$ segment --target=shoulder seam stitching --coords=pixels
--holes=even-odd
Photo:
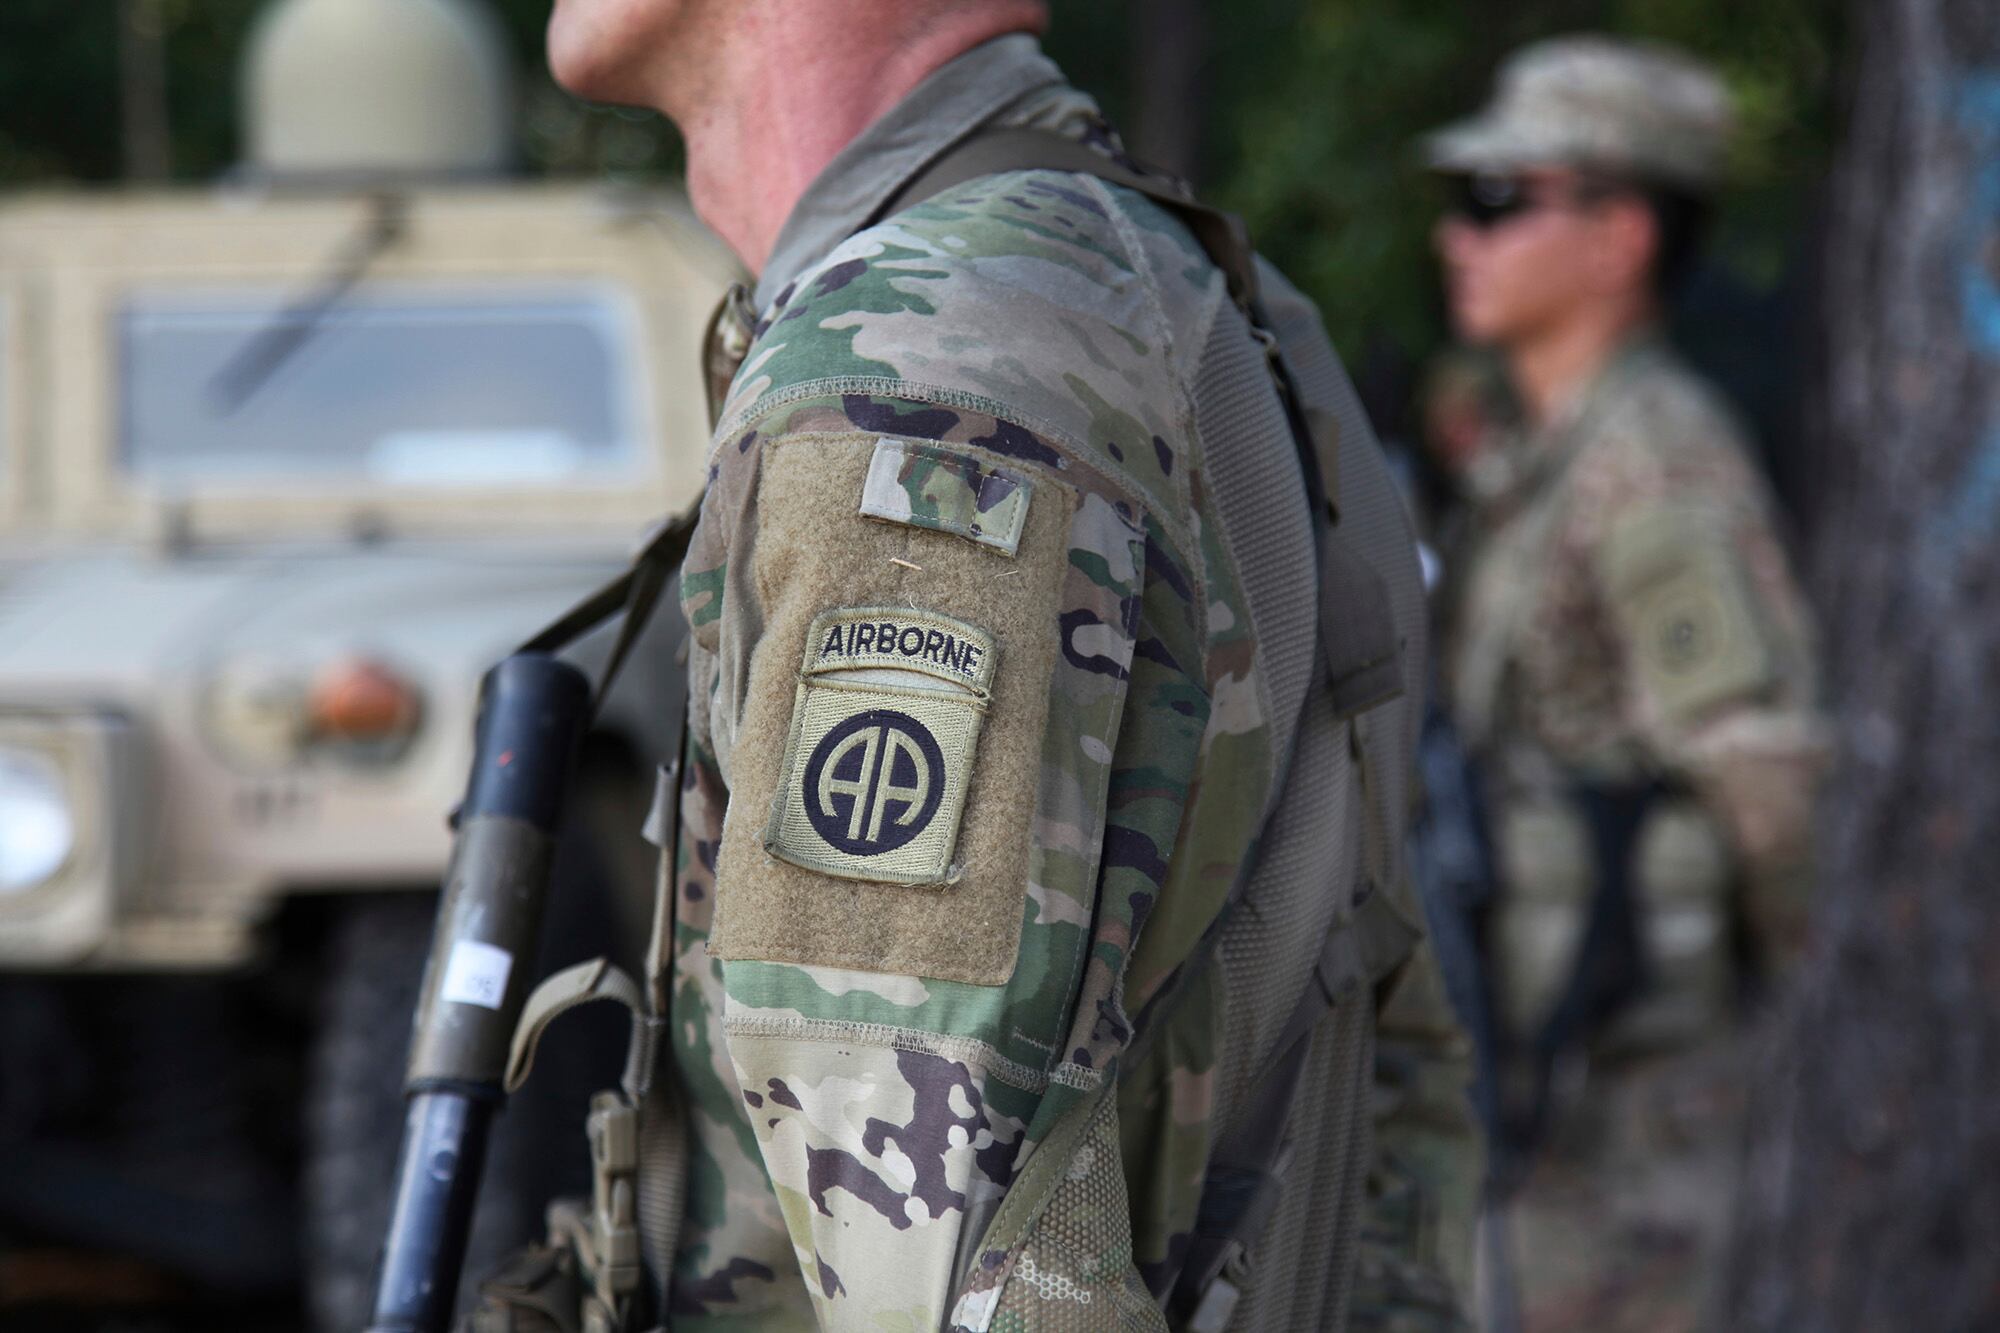
[[[918,381],[880,377],[839,376],[801,382],[765,396],[717,430],[717,439],[727,439],[762,421],[778,409],[810,398],[849,394],[868,394],[957,407],[995,417],[1061,446],[1068,462],[1108,482],[1137,512],[1158,518],[1169,534],[1194,561],[1199,560],[1199,549],[1190,527],[1175,514],[1163,514],[1143,492],[1092,460],[1090,453],[1073,436],[1032,415],[980,395]]]
[[[721,1023],[728,1035],[803,1040],[836,1041],[930,1054],[980,1068],[1000,1081],[1029,1092],[1043,1092],[1052,1084],[1087,1090],[1101,1082],[1102,1072],[1064,1062],[1045,1073],[1003,1055],[990,1043],[976,1038],[956,1037],[879,1023],[854,1023],[797,1016],[725,1013]]]
[[[1096,176],[1085,176],[1086,185],[1104,205],[1113,228],[1125,250],[1131,268],[1144,286],[1148,305],[1157,328],[1165,367],[1177,395],[1180,430],[1184,451],[1194,432],[1194,407],[1191,391],[1174,354],[1178,344],[1167,321],[1156,275],[1132,224],[1108,183]],[[1206,564],[1198,544],[1188,548],[1189,573],[1198,594],[1195,608],[1204,660],[1203,685],[1207,691],[1207,660],[1209,656],[1209,595]],[[1179,475],[1172,480],[1173,492],[1180,509],[1192,516],[1193,505],[1190,484],[1191,460],[1183,454]]]

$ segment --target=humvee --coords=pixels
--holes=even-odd
[[[438,156],[377,170],[336,135],[293,134],[271,113],[260,169],[218,189],[0,197],[0,1158],[0,1232],[126,1253],[210,1284],[250,1289],[293,1281],[300,1259],[321,1325],[359,1327],[395,1152],[403,1050],[449,840],[446,817],[465,782],[478,678],[494,660],[620,568],[646,527],[699,494],[706,430],[697,354],[704,318],[734,270],[676,193],[440,178],[493,150],[463,133]],[[664,615],[606,704],[586,752],[576,808],[592,829],[562,855],[556,909],[600,951],[643,936],[648,856],[636,838],[680,685]],[[433,0],[369,0],[370,46],[445,42],[445,74],[485,81],[474,13]],[[286,60],[329,60],[327,18],[347,0],[295,0],[266,25],[251,73],[282,96]],[[428,68],[426,97],[450,97],[453,81]],[[286,151],[312,169],[284,173]]]

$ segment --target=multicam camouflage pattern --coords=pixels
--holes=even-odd
[[[828,1327],[899,1314],[912,1329],[939,1327],[972,1246],[1031,1148],[1066,1111],[1100,1088],[1101,1070],[1131,1034],[1116,991],[1131,940],[1163,884],[1201,740],[1209,688],[1178,662],[1203,663],[1192,577],[1134,505],[1087,463],[991,413],[878,394],[813,395],[724,433],[708,513],[742,512],[740,491],[754,488],[760,444],[810,430],[891,430],[975,446],[1060,473],[1088,487],[1071,528],[1070,574],[1055,612],[1069,630],[1045,729],[1039,808],[1021,946],[1013,978],[1001,988],[837,969],[714,961],[698,928],[714,889],[707,883],[713,840],[695,839],[681,883],[682,966],[717,975],[682,983],[680,1031],[705,1010],[701,1036],[681,1053],[734,1061],[702,1109],[738,1101],[752,1114],[698,1115],[699,1154],[740,1159],[712,1182],[698,1169],[691,1186],[690,1220],[717,1210],[727,1235],[683,1244],[674,1297],[677,1321],[700,1313],[749,1314],[798,1285],[784,1261],[795,1256]],[[741,673],[706,599],[746,597],[743,572],[727,566],[731,532],[705,519],[688,568],[709,562],[724,588],[695,594],[696,766],[722,784],[731,741],[714,736],[731,703],[725,682]],[[693,1307],[688,1297],[731,1271],[763,1279]],[[775,1196],[768,1208],[727,1183],[770,1170]],[[720,829],[719,811],[687,812],[688,830]],[[699,1009],[685,987],[701,984],[727,998]],[[1146,607],[1171,613],[1144,629]],[[1142,636],[1156,655],[1134,659]],[[1106,798],[1121,785],[1129,794],[1115,805]]]
[[[1462,1333],[1466,1326],[1461,1297],[1476,1287],[1463,1234],[1483,1203],[1483,1180],[1466,1148],[1465,1071],[1470,1060],[1470,1040],[1457,1023],[1437,968],[1410,968],[1398,977],[1379,1007],[1373,1111],[1377,1127],[1367,1187],[1369,1207],[1362,1231],[1349,1327],[1352,1333]]]
[[[1740,1033],[1682,1049],[1624,1061],[1571,1109],[1509,1204],[1508,1216],[1524,1333],[1587,1328],[1596,1333],[1699,1333],[1726,1325],[1716,1301],[1729,1263],[1730,1215],[1738,1190],[1746,1090],[1754,1082],[1753,1042]]]
[[[1033,489],[1031,480],[1019,470],[987,463],[961,451],[932,448],[914,442],[884,438],[877,443],[860,504],[861,514],[953,534],[1012,555],[1018,547]]]
[[[1147,1002],[1165,994],[1246,869],[1284,769],[1260,692],[1260,642],[1227,540],[1205,496],[1204,462],[1191,428],[1199,335],[1228,303],[1221,277],[1181,226],[1141,196],[1083,177],[1028,171],[974,181],[868,229],[811,262],[772,293],[720,415],[706,501],[681,584],[692,636],[690,729],[677,857],[672,1050],[691,1116],[688,1200],[668,1301],[675,1328],[1027,1329],[1165,1327],[1154,1299],[1173,1279],[1192,1227],[1216,1106],[1209,1074],[1222,997],[1196,973],[1152,1045],[1173,1095],[1143,1116],[1120,1100],[1120,1062]],[[767,651],[795,664],[798,644],[761,644],[770,598],[810,597],[834,609],[867,594],[759,579],[760,482],[786,447],[864,434],[883,440],[857,513],[927,526],[978,542],[998,585],[1014,564],[997,538],[1020,532],[1010,508],[1073,492],[1062,578],[1045,615],[1062,628],[1041,733],[1018,954],[1009,979],[996,985],[710,954],[717,907],[759,892],[753,876],[717,883],[726,822],[765,815],[730,807],[731,773],[770,760],[741,728],[745,695]],[[1007,118],[1105,133],[1023,37],[984,49],[1015,66],[1017,102]],[[1318,1112],[1354,1120],[1368,1089],[1355,1084]],[[1010,722],[995,712],[981,745],[995,744]]]
[[[1433,134],[1426,145],[1430,161],[1436,169],[1454,172],[1499,171],[1558,165],[1601,169],[1696,190],[1711,188],[1722,174],[1733,117],[1728,91],[1711,69],[1671,46],[1593,35],[1549,39],[1521,49],[1501,67],[1493,100],[1479,115]]]

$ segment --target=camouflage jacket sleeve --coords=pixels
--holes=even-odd
[[[731,389],[714,445],[709,492],[682,585],[693,636],[691,751],[678,862],[674,1053],[691,1111],[692,1174],[671,1291],[674,1327],[1039,1327],[1031,1308],[1091,1304],[1107,1326],[1151,1327],[1196,1214],[1215,1112],[1213,1035],[1224,1010],[1183,1005],[1191,1049],[1159,1057],[1154,1101],[1121,1063],[1148,1002],[1162,997],[1249,864],[1285,767],[1270,698],[1265,653],[1205,469],[1194,389],[1206,334],[1227,302],[1220,275],[1183,228],[1139,196],[1089,180],[1028,171],[967,184],[849,240],[777,297]],[[1030,1259],[1006,1200],[1073,1185],[1075,1224]],[[1337,1106],[1350,1124],[1366,1088],[1349,1079]],[[1084,1251],[1066,1240],[1087,1224],[1113,1239]]]
[[[1756,895],[1771,899],[1795,895],[1809,839],[1810,799],[1826,746],[1817,706],[1817,666],[1811,617],[1773,523],[1767,492],[1726,415],[1698,398],[1688,402],[1654,385],[1612,430],[1579,460],[1574,504],[1575,548],[1585,554],[1622,660],[1627,714],[1656,764],[1690,783],[1734,840]],[[1796,916],[1798,905],[1768,904],[1775,914]]]
[[[675,1327],[746,1317],[761,1327],[932,1329],[953,1322],[953,1296],[980,1259],[970,1251],[1048,1126],[1098,1087],[1128,1032],[1117,990],[1132,939],[1158,894],[1210,709],[1187,522],[1173,507],[1173,425],[1102,416],[1097,453],[1002,402],[922,382],[926,359],[960,348],[1002,384],[1025,371],[977,343],[983,326],[941,319],[906,336],[897,319],[924,321],[976,275],[946,259],[863,235],[782,296],[737,379],[713,453],[710,489],[682,585],[693,647],[692,752],[679,863],[674,1052],[692,1105],[692,1174],[672,1297]],[[986,334],[998,310],[1017,349],[1083,337],[1082,319],[1131,320],[1122,308],[1042,329],[1037,308],[1001,290],[980,295]],[[997,236],[933,203],[951,243],[1049,250],[1043,237],[1009,225]]]
[[[1469,1041],[1451,1009],[1436,957],[1428,943],[1420,942],[1410,960],[1386,983],[1380,1001],[1375,1066],[1373,1155],[1367,1189],[1367,1208],[1349,1328],[1367,1333],[1469,1333],[1474,1296],[1472,1241],[1486,1175],[1485,1148],[1471,1109],[1472,1058]]]

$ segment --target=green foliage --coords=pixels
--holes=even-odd
[[[1261,247],[1321,303],[1337,342],[1349,357],[1384,346],[1405,357],[1419,357],[1444,336],[1429,239],[1440,201],[1417,156],[1422,134],[1478,109],[1494,68],[1509,50],[1541,36],[1593,29],[1676,41],[1718,64],[1738,98],[1743,122],[1734,186],[1723,209],[1716,256],[1737,280],[1764,291],[1774,286],[1799,250],[1798,239],[1829,149],[1839,8],[1828,0],[1378,0],[1211,0],[1204,194],[1244,215]],[[1050,49],[1115,108],[1130,100],[1124,72],[1103,59],[1140,1],[1059,0]]]
[[[655,112],[584,104],[559,89],[548,74],[543,49],[544,32],[551,7],[550,0],[489,0],[506,29],[520,73],[521,103],[520,141],[523,164],[531,171],[558,174],[605,174],[635,176],[680,173],[683,160],[681,144],[671,125]]]
[[[1548,33],[1594,27],[1679,41],[1718,63],[1738,95],[1744,120],[1737,188],[1725,209],[1721,254],[1733,273],[1756,289],[1773,286],[1798,250],[1796,238],[1828,151],[1837,28],[1834,0],[1227,0],[1208,0],[1203,187],[1213,199],[1244,214],[1263,248],[1320,301],[1345,352],[1385,346],[1418,357],[1442,336],[1429,239],[1438,201],[1415,155],[1419,135],[1477,107],[1496,63],[1511,47]],[[120,172],[117,0],[7,0],[0,8],[0,183],[115,180]],[[533,172],[655,174],[679,169],[680,145],[654,113],[584,106],[553,87],[540,58],[549,0],[492,0],[522,70],[521,133],[523,164]],[[237,63],[262,0],[149,0],[165,33],[174,175],[188,181],[212,179],[237,161]],[[1132,104],[1132,24],[1148,0],[1056,0],[1051,52],[1118,117]]]
[[[117,110],[116,30],[109,0],[86,4],[54,0],[8,0],[0,26],[0,184],[67,178],[105,178],[115,175],[120,165]]]
[[[155,0],[167,41],[167,89],[175,175],[183,179],[210,180],[227,171],[239,158],[237,122],[238,58],[255,16],[264,8],[262,0]],[[116,124],[116,97],[107,104],[105,115]]]
[[[123,172],[118,44],[120,0],[5,0],[0,5],[0,188],[36,184],[112,182]],[[677,173],[681,162],[680,141],[656,113],[583,105],[554,87],[542,62],[541,43],[550,0],[487,0],[500,19],[519,72],[521,164],[532,173]],[[139,0],[160,26],[165,44],[173,176],[182,181],[213,180],[240,161],[238,68],[257,16],[270,0]]]

